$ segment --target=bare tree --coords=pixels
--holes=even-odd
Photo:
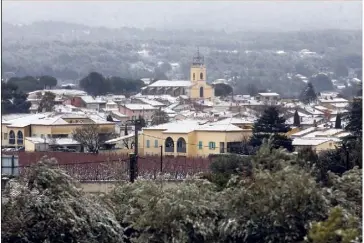
[[[100,141],[100,129],[98,125],[94,124],[87,124],[77,128],[72,132],[73,138],[75,140],[79,142],[82,146],[87,147],[89,152],[93,153],[97,153],[100,147],[101,142]]]

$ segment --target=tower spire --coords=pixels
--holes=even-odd
[[[193,65],[203,65],[204,63],[204,58],[201,54],[200,56],[199,47],[197,47],[197,52],[193,58]]]

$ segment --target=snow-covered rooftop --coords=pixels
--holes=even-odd
[[[53,113],[47,112],[49,113],[41,113],[33,114],[4,121],[1,122],[9,127],[24,127],[30,125],[63,125],[70,124],[63,118],[88,118],[97,124],[106,124],[108,123],[113,124],[113,122],[108,122],[105,117],[103,117],[98,113],[88,113],[88,114],[80,112],[61,113],[61,114],[57,113]]]
[[[308,134],[315,131],[316,129],[315,127],[312,127],[305,129],[291,135],[293,137],[300,137],[304,135]]]
[[[348,100],[347,100],[343,98],[333,98],[331,99],[320,99],[318,100],[322,103],[340,103],[338,102],[343,103],[348,103]]]
[[[50,90],[41,90],[33,91],[28,93],[30,96],[35,95],[39,92],[43,93],[42,94],[42,95],[46,92],[50,92],[55,94],[56,95],[60,95],[77,96],[83,96],[88,94],[85,91],[72,89],[52,89]]]
[[[131,134],[125,135],[117,138],[111,139],[105,142],[105,143],[109,144],[113,144],[128,138],[134,137],[136,135],[133,133]],[[140,132],[139,135],[141,134]]]
[[[232,118],[227,118],[213,123],[217,125],[226,124],[253,124],[255,120],[253,117],[249,117],[243,118],[234,117]]]
[[[277,93],[272,93],[274,92],[270,93],[257,93],[261,96],[268,96],[266,97],[271,96],[279,96],[279,94]]]
[[[53,145],[79,145],[80,143],[78,141],[74,140],[71,138],[56,138],[50,139],[50,138],[32,137],[25,137],[25,139],[33,143],[45,143],[49,144],[50,143]]]
[[[144,128],[142,129],[145,130],[164,130],[163,134],[164,133],[188,133],[193,131],[202,124],[204,124],[207,122],[205,121],[191,120],[187,119],[186,120],[178,121],[162,124],[155,126]]]
[[[148,87],[188,87],[192,86],[192,82],[190,81],[175,81],[163,80],[159,80],[149,85]]]
[[[228,125],[222,124],[214,124],[210,123],[199,127],[194,130],[201,131],[241,131],[244,130],[232,124],[226,124]]]
[[[140,99],[140,101],[155,107],[164,106],[166,105],[158,101],[150,99],[144,98],[138,98],[139,101]]]
[[[85,96],[81,96],[81,99],[86,103],[104,103],[108,102],[106,100],[101,98],[102,97],[97,97],[95,98],[91,96],[87,95]]]
[[[154,110],[159,109],[155,107],[148,104],[126,104],[124,105],[127,109],[132,110]]]

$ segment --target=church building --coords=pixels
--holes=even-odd
[[[185,95],[194,100],[211,100],[214,96],[214,88],[206,82],[206,68],[204,64],[204,57],[200,55],[198,50],[197,53],[193,58],[192,65],[190,71],[190,80],[181,80],[175,81],[163,80],[159,80],[143,88],[142,93],[146,95],[159,95],[168,94],[172,96],[176,96]]]

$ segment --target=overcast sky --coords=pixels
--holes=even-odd
[[[298,1],[231,1],[205,1],[201,2],[195,1],[137,1],[132,2],[124,1],[43,1],[8,1],[2,1],[3,21],[13,23],[30,23],[35,21],[48,20],[63,21],[94,26],[117,27],[125,26],[142,28],[147,27],[175,29],[188,28],[224,29],[228,31],[235,30],[256,30],[260,31],[269,30],[297,30],[338,28],[349,29],[361,29],[362,7],[361,1],[308,1],[304,0]]]

